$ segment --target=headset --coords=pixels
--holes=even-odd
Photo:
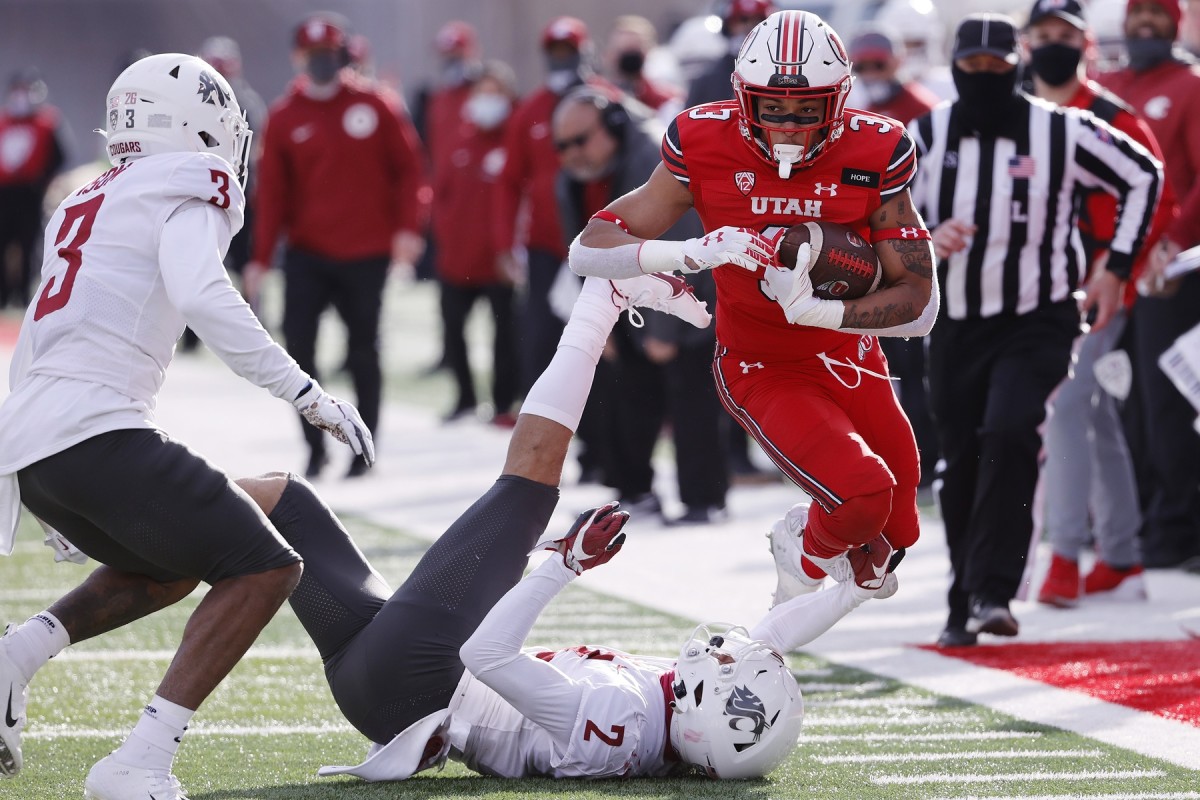
[[[623,144],[625,140],[626,132],[631,123],[631,118],[628,110],[618,101],[613,99],[595,87],[585,86],[574,89],[562,99],[589,105],[598,111],[602,125],[611,136],[619,142]]]

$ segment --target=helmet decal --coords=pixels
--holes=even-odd
[[[220,84],[207,70],[200,70],[199,75],[199,87],[197,92],[201,97],[201,102],[219,106],[223,108],[227,107],[230,96]]]
[[[749,731],[753,736],[752,741],[735,743],[734,748],[739,753],[758,743],[764,731],[770,728],[772,724],[778,717],[779,711],[774,714],[769,723],[767,719],[767,713],[763,703],[749,688],[744,686],[735,687],[726,704],[726,714],[730,716],[729,727],[736,731]],[[748,721],[751,727],[747,728],[742,726],[742,721]]]

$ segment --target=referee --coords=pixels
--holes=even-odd
[[[1038,474],[1039,430],[1049,392],[1066,377],[1073,339],[1080,333],[1080,305],[1073,296],[1088,268],[1076,220],[1081,199],[1098,188],[1116,196],[1118,212],[1106,270],[1091,280],[1082,307],[1097,328],[1105,326],[1118,307],[1122,288],[1154,214],[1162,180],[1160,164],[1145,149],[1089,113],[1064,109],[1017,92],[1017,29],[1010,18],[990,13],[966,16],[956,31],[952,72],[959,99],[915,120],[910,126],[920,154],[920,171],[911,193],[932,231],[944,308],[930,336],[929,375],[932,408],[945,462],[940,499],[953,571],[947,626],[938,640],[940,646],[973,645],[979,632],[1013,637],[1019,628],[1008,607],[1020,584],[1032,532],[1032,502]]]

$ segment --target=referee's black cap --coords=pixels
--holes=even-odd
[[[1045,19],[1054,17],[1062,20],[1080,30],[1087,31],[1087,26],[1082,5],[1076,0],[1036,0],[1029,15],[1028,26],[1032,26]]]
[[[977,13],[966,16],[960,23],[956,31],[953,53],[954,60],[980,54],[993,55],[1011,64],[1016,64],[1019,60],[1017,44],[1017,27],[1013,20],[1005,15],[990,13]]]

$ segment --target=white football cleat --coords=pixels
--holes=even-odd
[[[135,767],[119,763],[114,758],[115,753],[111,753],[94,765],[88,773],[84,786],[84,800],[175,800],[187,800],[177,778],[167,770],[153,770]]]
[[[9,657],[8,652],[8,628],[0,642],[0,702],[5,704],[4,716],[0,721],[0,777],[13,777],[21,770],[23,762],[21,743],[21,733],[26,723],[26,707],[28,696],[28,687],[26,679]]]
[[[610,280],[613,304],[623,311],[629,310],[631,323],[636,327],[641,327],[641,315],[634,312],[634,308],[648,308],[673,315],[698,328],[707,328],[713,318],[707,309],[707,304],[694,296],[692,288],[682,277],[668,273],[653,273],[627,279]]]
[[[775,562],[777,573],[777,584],[772,603],[773,607],[800,595],[815,592],[821,588],[823,580],[809,577],[803,570],[801,564],[801,537],[808,518],[809,503],[796,504],[783,518],[776,521],[767,535],[769,540],[769,548]]]

